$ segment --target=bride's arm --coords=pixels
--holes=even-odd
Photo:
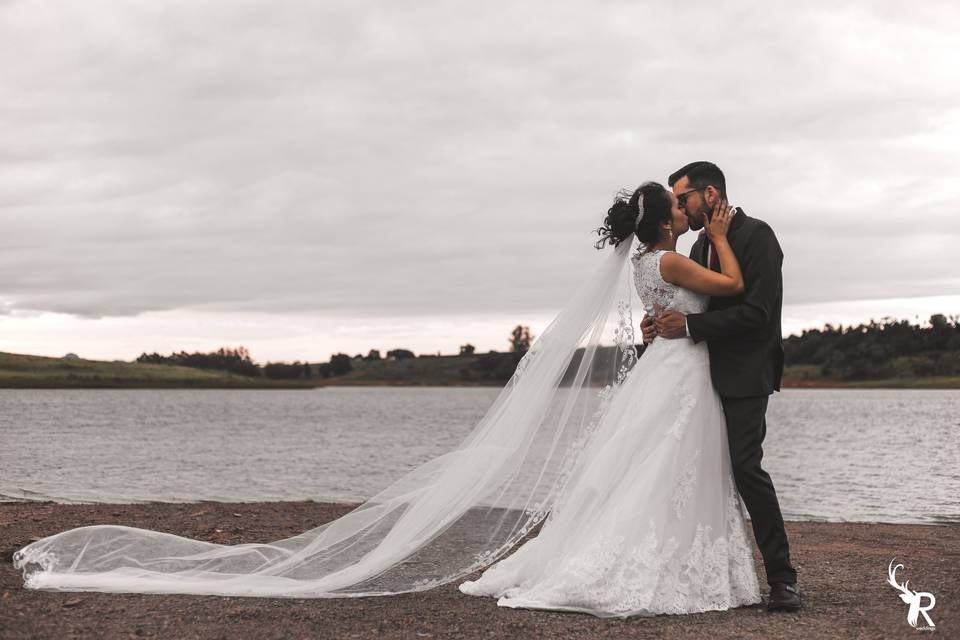
[[[718,273],[704,267],[687,257],[672,252],[663,256],[661,260],[661,274],[664,280],[701,294],[723,297],[741,294],[744,290],[744,283],[738,268],[736,277],[722,273]],[[720,268],[724,269],[722,256]],[[718,247],[718,257],[722,255]]]
[[[661,275],[664,280],[702,294],[714,296],[734,296],[744,292],[745,285],[738,261],[731,248],[726,235],[729,228],[731,213],[728,206],[723,209],[715,212],[707,226],[707,232],[713,244],[719,260],[722,273],[718,273],[704,267],[689,258],[674,252],[668,252],[661,259]]]

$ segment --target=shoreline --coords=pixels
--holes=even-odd
[[[322,505],[327,508],[350,510],[363,503],[352,501],[300,499],[296,498],[277,500],[232,500],[226,501],[211,499],[196,499],[172,501],[168,500],[112,501],[102,501],[59,499],[49,497],[23,498],[0,494],[0,511],[6,506],[19,505],[32,505],[98,507],[104,509],[112,507],[188,506],[193,505],[292,505],[309,504]],[[785,522],[832,525],[932,526],[960,527],[960,517],[940,520],[932,519],[921,521],[861,520],[833,520],[826,518],[804,514],[802,515],[784,515]],[[0,527],[4,522],[0,518]]]
[[[224,381],[180,382],[176,381],[165,382],[130,380],[118,380],[104,381],[53,379],[39,380],[14,380],[0,376],[0,389],[36,390],[43,389],[129,389],[208,390],[213,389],[250,390],[294,390],[310,390],[331,387],[431,387],[454,388],[501,388],[506,385],[504,381],[472,382],[435,380],[425,381],[420,380],[402,381],[394,379],[374,380],[370,379],[330,378],[319,381],[299,380],[295,381],[251,380],[239,379]],[[960,390],[960,377],[929,377],[879,380],[865,380],[851,381],[804,379],[785,380],[782,384],[782,390],[793,389],[900,390]]]
[[[469,384],[433,382],[429,383],[413,382],[399,382],[390,380],[376,381],[353,381],[343,380],[324,384],[253,383],[249,384],[191,384],[115,383],[93,384],[86,382],[78,383],[22,384],[7,384],[0,380],[0,389],[23,390],[95,390],[99,389],[122,390],[212,390],[220,389],[235,390],[310,390],[335,387],[372,388],[378,387],[447,388],[502,388],[504,383],[473,383]],[[920,378],[901,382],[867,381],[838,382],[828,381],[806,381],[781,385],[783,390],[796,389],[855,390],[960,390],[960,380],[928,380]]]
[[[658,616],[650,618],[602,619],[590,615],[498,608],[494,599],[466,596],[457,590],[458,580],[428,591],[395,596],[333,599],[273,599],[27,591],[11,562],[14,551],[32,540],[70,528],[92,524],[120,524],[158,530],[220,543],[267,542],[295,535],[348,512],[358,503],[299,502],[75,504],[17,501],[0,504],[0,635],[6,639],[70,637],[376,638],[454,637],[675,638],[881,638],[916,637],[917,631],[906,623],[907,608],[886,580],[887,565],[893,557],[905,565],[903,576],[914,588],[935,594],[938,603],[930,612],[939,633],[960,634],[960,527],[953,525],[786,521],[786,526],[806,608],[796,614],[769,614],[759,606],[681,616]],[[755,549],[758,574],[763,584],[762,564]]]

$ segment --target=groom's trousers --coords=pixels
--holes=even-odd
[[[749,514],[756,541],[763,557],[768,584],[779,583],[795,584],[797,575],[790,561],[789,545],[779,504],[774,487],[769,475],[761,468],[762,445],[766,432],[766,422],[765,417],[769,396],[743,398],[721,397],[726,420],[728,441],[736,486]]]

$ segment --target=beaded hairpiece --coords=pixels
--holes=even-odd
[[[641,193],[638,197],[638,215],[635,223],[634,230],[636,232],[642,219],[644,215],[643,194]],[[641,185],[637,190],[638,191],[645,185]]]

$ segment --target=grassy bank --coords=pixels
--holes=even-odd
[[[820,367],[813,365],[795,365],[786,367],[782,384],[783,388],[845,388],[868,389],[960,389],[960,376],[915,376],[905,375],[865,380],[847,380],[822,376]]]
[[[111,362],[81,359],[67,359],[0,352],[0,388],[313,388],[315,384],[297,380],[278,380],[240,376],[224,372],[176,366],[133,363],[116,361]]]
[[[507,353],[455,356],[424,356],[394,360],[353,360],[353,370],[344,375],[327,378],[297,379],[287,380],[241,376],[225,372],[170,365],[55,358],[0,352],[0,388],[311,388],[328,385],[349,386],[503,386],[513,371],[513,356]],[[872,380],[848,380],[824,377],[817,366],[801,365],[786,367],[783,388],[823,388],[960,389],[960,376],[903,376]]]
[[[494,377],[485,379],[478,369],[481,356],[463,356],[420,357],[400,360],[356,361],[355,369],[348,374],[327,379],[323,384],[351,386],[502,386],[507,380]],[[798,365],[786,367],[782,387],[787,388],[813,388],[960,389],[960,376],[904,376],[870,380],[847,380],[823,376],[818,366]],[[510,354],[498,354],[506,358]]]

